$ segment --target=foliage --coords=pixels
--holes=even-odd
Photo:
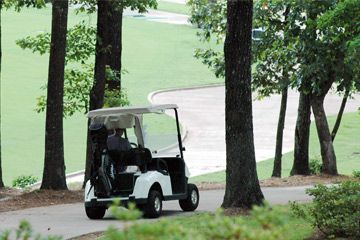
[[[170,219],[163,219],[157,222],[148,223],[144,222],[139,223],[120,231],[112,228],[106,234],[105,239],[193,239],[201,240],[202,239],[239,239],[256,240],[289,239],[288,231],[291,231],[290,223],[294,221],[293,217],[285,213],[283,208],[276,207],[272,208],[267,204],[261,207],[254,207],[248,216],[225,216],[222,210],[218,210],[215,214],[205,213],[180,218]]]
[[[66,61],[68,63],[81,63],[81,68],[71,68],[66,65],[64,88],[64,116],[71,116],[76,112],[88,113],[89,94],[93,84],[94,75],[93,73],[94,65],[87,63],[90,57],[94,55],[95,49],[96,29],[82,21],[68,30],[67,38]],[[29,49],[34,53],[38,53],[42,55],[50,52],[50,33],[42,33],[32,37],[28,36],[15,42],[23,49]],[[107,91],[105,94],[105,102],[106,106],[125,106],[130,104],[125,90],[122,90],[121,93],[113,91]],[[37,98],[37,101],[35,111],[39,113],[45,111],[46,107],[46,95],[42,95]],[[109,68],[107,68],[107,78],[113,80],[119,80],[119,73],[116,73]],[[43,85],[41,89],[46,91],[47,85]],[[122,73],[126,73],[125,69]]]
[[[19,226],[15,231],[16,240],[59,240],[63,239],[62,237],[58,236],[51,236],[43,237],[40,235],[35,235],[31,226],[30,223],[24,220],[22,220],[19,225]],[[10,230],[6,230],[2,232],[0,232],[0,240],[7,240],[14,239],[10,236],[12,236],[12,232]]]
[[[321,159],[320,161],[319,156],[317,156],[315,157],[311,159],[310,158],[309,164],[310,174],[315,175],[320,174],[322,166]]]
[[[28,187],[37,182],[38,180],[38,178],[34,176],[30,175],[24,176],[26,175],[22,175],[13,180],[12,185],[13,187],[24,188]]]
[[[131,202],[128,204],[127,209],[123,207],[121,207],[121,203],[118,199],[118,201],[115,201],[110,208],[111,213],[119,220],[130,221],[136,220],[142,217],[142,212],[136,208],[136,204]]]
[[[110,3],[112,8],[122,9],[129,8],[132,10],[138,10],[139,13],[143,13],[147,11],[147,8],[156,8],[157,6],[157,1],[155,0],[124,0],[120,1],[112,0],[108,2]],[[78,6],[77,11],[80,12],[94,13],[97,9],[97,0],[71,0],[71,3]]]
[[[316,227],[328,236],[345,237],[349,237],[360,238],[360,182],[347,181],[340,184],[328,187],[323,185],[317,185],[315,188],[306,190],[308,194],[314,197],[313,204],[307,207],[301,206],[294,203],[292,207],[294,212],[297,216],[305,218],[311,222],[314,227]]]
[[[352,174],[355,178],[359,178],[360,180],[360,170],[354,170]]]
[[[189,21],[200,29],[197,33],[200,41],[204,43],[214,41],[218,44],[223,44],[225,39],[226,27],[226,1],[222,0],[218,1],[206,0],[189,0],[187,4],[190,6],[190,17]],[[202,62],[214,71],[216,77],[221,78],[225,76],[224,56],[223,51],[219,51],[211,47],[206,49],[202,48],[197,48],[195,51],[195,57],[202,60]]]
[[[47,0],[2,0],[2,6],[6,8],[14,7],[16,11],[20,12],[22,8],[27,7],[27,8],[31,7],[40,9],[41,8],[45,7],[46,1]]]

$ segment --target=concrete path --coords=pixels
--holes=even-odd
[[[130,9],[126,9],[123,14],[123,15],[127,17],[131,17],[139,19],[143,19],[145,20],[158,22],[171,24],[182,25],[192,25],[188,22],[189,16],[181,14],[167,12],[149,9],[148,12],[144,13],[140,13],[136,11],[131,11]]]
[[[0,233],[6,229],[11,230],[15,230],[21,220],[25,219],[29,221],[34,229],[34,233],[39,233],[44,236],[51,235],[61,235],[66,239],[92,232],[104,231],[111,225],[115,226],[120,229],[124,228],[124,223],[120,221],[115,220],[108,211],[104,220],[90,220],[85,216],[84,207],[82,203],[74,204],[59,205],[48,207],[42,207],[10,212],[0,213]],[[302,202],[311,200],[311,198],[304,193],[307,187],[294,187],[292,188],[264,188],[262,189],[267,201],[273,204],[285,204],[289,201],[295,201]],[[224,194],[224,190],[214,190],[210,191],[204,191],[200,192],[200,203],[197,211],[214,211],[219,208],[222,202]],[[163,207],[164,211],[162,217],[183,216],[190,213],[182,213],[177,201],[172,201],[168,202],[164,202]],[[143,221],[153,221],[151,220],[140,220]]]
[[[225,169],[226,158],[225,145],[225,93],[224,86],[214,86],[216,87],[193,88],[180,90],[155,92],[150,96],[150,100],[154,103],[174,103],[179,105],[179,117],[181,122],[186,129],[187,133],[184,145],[186,147],[185,160],[193,176],[215,171]],[[277,124],[281,97],[279,94],[272,97],[253,101],[254,138],[257,162],[270,158],[274,156]],[[288,103],[284,133],[283,152],[288,152],[293,150],[294,140],[294,131],[296,122],[298,102],[298,92],[290,91],[288,95]],[[325,109],[328,116],[337,114],[341,103],[342,98],[334,94],[329,94],[325,100]],[[358,95],[353,99],[349,99],[344,112],[355,112],[360,106],[360,96]]]

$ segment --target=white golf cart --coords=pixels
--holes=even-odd
[[[139,209],[143,211],[145,217],[154,218],[160,216],[162,209],[162,201],[173,200],[179,200],[180,207],[185,211],[193,211],[197,208],[199,201],[199,193],[196,185],[188,183],[189,173],[184,161],[181,135],[176,104],[167,104],[165,105],[153,105],[145,107],[124,107],[100,109],[89,112],[87,117],[91,119],[90,132],[92,143],[93,157],[90,180],[86,183],[85,192],[85,208],[87,216],[91,219],[102,219],[108,207],[116,200],[120,200],[124,207],[130,202],[134,202]],[[148,126],[144,124],[147,116],[166,112],[174,112],[176,122],[173,135],[167,135],[161,142],[152,137],[144,129]],[[130,141],[132,148],[126,151],[114,150],[109,150],[107,144],[108,134],[116,128],[125,129],[125,138]],[[160,123],[154,128],[162,130],[168,126]],[[153,126],[156,118],[150,118]]]

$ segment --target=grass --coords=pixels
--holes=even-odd
[[[117,231],[114,229],[108,231],[102,239],[188,239],[255,239],[259,240],[284,239],[298,240],[309,238],[313,233],[313,229],[311,225],[303,219],[297,218],[292,214],[289,206],[274,206],[270,207],[256,208],[249,215],[229,216],[225,216],[219,212],[215,214],[205,213],[196,214],[184,217],[176,217],[171,219],[167,218],[151,223],[142,222],[125,229],[124,231]]]
[[[358,140],[360,135],[360,113],[346,113],[343,117],[342,123],[338,132],[334,143],[335,145],[335,151],[337,158],[337,164],[339,173],[344,174],[351,175],[354,170],[360,170],[360,145]],[[318,141],[315,124],[311,123],[310,142],[310,159],[315,158],[321,159],[319,142]],[[191,178],[192,182],[225,182],[225,170],[213,173],[207,174]],[[259,179],[266,179],[271,176],[273,165],[273,159],[269,159],[257,163],[257,170]],[[282,176],[288,176],[292,167],[293,156],[293,152],[290,152],[283,155]],[[333,116],[329,118],[329,125],[332,127],[336,118]]]
[[[51,24],[51,8],[41,10],[31,9],[24,9],[20,14],[12,10],[2,12],[2,37],[3,57],[1,79],[2,129],[2,154],[3,176],[6,185],[10,185],[12,180],[21,175],[33,175],[38,177],[42,176],[44,153],[44,137],[45,113],[38,114],[34,111],[36,98],[44,92],[39,88],[47,81],[48,61],[48,55],[40,56],[27,50],[23,50],[15,44],[15,40],[44,31],[49,32]],[[222,80],[216,79],[207,67],[193,57],[194,49],[200,46],[195,34],[196,30],[189,26],[182,26],[159,23],[130,18],[125,18],[123,22],[123,67],[130,72],[123,76],[123,85],[127,90],[132,105],[148,104],[147,95],[154,90],[217,83]],[[86,117],[79,113],[65,120],[64,125],[65,160],[67,173],[84,169],[85,151]],[[96,16],[76,15],[70,11],[69,16],[69,27],[82,20],[95,24]],[[161,125],[167,120],[163,117],[156,124]]]
[[[180,14],[189,15],[190,13],[189,7],[185,4],[174,3],[170,2],[162,1],[158,1],[158,5],[156,10],[163,11]]]

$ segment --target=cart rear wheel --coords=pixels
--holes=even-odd
[[[197,187],[193,184],[188,184],[188,191],[187,193],[188,195],[186,199],[179,200],[179,204],[182,210],[185,211],[193,211],[198,207],[199,201],[199,192]]]
[[[149,193],[148,199],[146,204],[143,206],[141,208],[144,213],[144,216],[147,218],[156,218],[160,216],[162,211],[162,194],[155,190],[151,190]]]
[[[89,217],[87,218],[94,219],[102,219],[104,217],[106,210],[106,208],[96,207],[85,207],[86,215]]]

